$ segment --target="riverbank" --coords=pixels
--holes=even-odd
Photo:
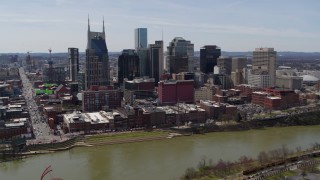
[[[241,156],[238,161],[231,162],[220,159],[216,164],[209,163],[207,159],[202,159],[199,163],[197,169],[191,168],[186,169],[185,174],[179,179],[186,180],[221,179],[231,180],[236,179],[250,179],[254,180],[267,179],[272,179],[279,176],[292,174],[290,175],[298,175],[292,172],[298,170],[303,172],[304,174],[311,173],[318,173],[313,175],[317,177],[320,172],[317,168],[317,166],[320,162],[320,144],[314,143],[311,148],[303,150],[299,149],[296,151],[289,150],[286,146],[282,146],[281,148],[275,149],[268,152],[262,151],[259,154],[256,159],[252,159],[246,156]]]
[[[182,133],[185,132],[202,133],[217,132],[240,131],[250,130],[255,129],[262,129],[268,127],[278,127],[299,126],[320,125],[320,109],[319,111],[303,112],[305,113],[296,114],[292,114],[287,116],[277,117],[272,117],[261,119],[256,119],[248,121],[242,121],[231,123],[230,124],[227,120],[221,125],[217,125],[217,123],[213,124],[207,124],[203,126],[199,127],[189,128],[190,129],[179,130],[177,131]]]
[[[67,150],[76,147],[86,146],[84,147],[97,146],[119,144],[128,143],[148,141],[161,140],[177,136],[195,134],[199,133],[222,132],[241,131],[255,129],[262,129],[268,127],[278,127],[314,125],[320,125],[320,111],[313,111],[304,113],[291,115],[284,117],[277,117],[254,120],[248,121],[238,122],[234,124],[222,125],[210,124],[203,126],[194,128],[190,128],[182,130],[176,130],[177,134],[171,131],[156,130],[147,132],[147,131],[126,132],[122,133],[117,133],[103,134],[80,136],[66,141],[54,143],[39,144],[27,145],[25,151],[21,153],[10,154],[6,154],[2,156],[7,158],[0,158],[0,161],[6,160],[18,157],[19,158],[27,156],[54,152]]]
[[[122,133],[114,135],[105,134],[103,135],[98,135],[86,136],[83,141],[84,144],[88,146],[95,146],[106,145],[119,144],[137,142],[167,139],[169,137],[170,133],[167,131],[139,131],[137,132],[130,132]]]
[[[139,131],[131,132],[113,133],[99,134],[93,135],[81,136],[67,140],[62,142],[50,143],[35,144],[27,145],[24,152],[18,153],[12,153],[2,154],[2,157],[6,157],[0,159],[0,162],[5,161],[24,158],[35,155],[51,153],[59,151],[63,151],[71,149],[75,147],[88,147],[97,146],[118,144],[138,142],[161,140],[172,138],[178,136],[182,136],[182,134],[172,133],[168,131],[163,131],[158,130],[154,131]]]
[[[170,138],[172,139],[140,142],[136,143],[130,143],[89,147],[77,147],[69,150],[35,156],[22,160],[18,160],[0,163],[0,170],[1,178],[6,180],[25,179],[39,179],[39,176],[48,165],[52,165],[55,174],[64,179],[75,179],[79,180],[96,179],[134,179],[149,180],[178,179],[185,171],[189,167],[196,167],[202,158],[211,159],[213,164],[217,162],[221,159],[232,162],[237,160],[243,155],[250,157],[257,157],[258,153],[262,151],[268,151],[280,147],[284,144],[290,149],[295,149],[300,146],[304,149],[314,142],[319,142],[320,136],[320,125],[318,126],[303,126],[295,127],[267,128],[263,130],[255,130],[226,132],[208,133],[204,135],[193,135],[188,137]]]

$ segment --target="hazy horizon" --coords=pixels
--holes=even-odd
[[[320,48],[318,44],[320,37],[320,13],[318,9],[320,1],[314,0],[301,1],[297,0],[287,0],[279,1],[273,0],[265,1],[243,0],[228,0],[224,1],[212,0],[193,1],[189,0],[164,1],[150,0],[122,0],[114,1],[92,0],[31,0],[27,1],[17,0],[5,0],[0,6],[0,21],[2,25],[0,32],[0,53],[24,53],[28,51],[44,53],[50,48],[55,52],[67,52],[67,47],[77,47],[81,52],[85,51],[87,36],[87,23],[88,13],[90,17],[91,31],[102,31],[102,19],[105,19],[107,47],[110,52],[119,52],[123,49],[134,49],[134,28],[141,27],[148,27],[148,44],[154,43],[155,40],[161,40],[163,31],[164,46],[167,46],[174,37],[182,37],[195,45],[195,51],[199,51],[200,47],[213,44],[219,46],[223,51],[234,52],[243,52],[252,51],[257,47],[273,47],[277,51],[308,52],[319,52]]]

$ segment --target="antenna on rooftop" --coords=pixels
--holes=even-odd
[[[162,29],[162,42],[163,40],[163,27]]]

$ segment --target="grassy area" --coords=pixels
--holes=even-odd
[[[265,113],[263,114],[258,114],[254,115],[254,118],[269,118],[277,114],[273,113]]]
[[[297,174],[297,172],[291,171],[285,171],[287,172],[283,172],[283,173],[272,176],[266,178],[266,180],[276,180],[283,179],[285,177],[289,177],[298,175]]]
[[[133,132],[114,134],[104,134],[89,136],[86,137],[85,140],[86,143],[94,142],[98,142],[102,141],[105,142],[115,140],[121,140],[138,138],[155,137],[163,136],[168,135],[168,132],[160,131],[149,131],[151,132],[145,131],[139,131],[137,132]]]

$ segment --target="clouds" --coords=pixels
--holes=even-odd
[[[320,36],[320,14],[316,7],[320,5],[318,1],[285,0],[280,2],[275,0],[264,1],[244,0],[228,0],[224,1],[216,0],[203,0],[199,1],[187,0],[164,0],[160,1],[156,0],[56,0],[49,1],[35,0],[23,1],[19,0],[3,1],[0,7],[0,41],[0,51],[5,52],[14,52],[26,49],[26,44],[20,42],[35,42],[27,45],[35,51],[41,51],[46,44],[54,44],[56,51],[66,51],[68,46],[85,47],[87,24],[87,15],[90,14],[90,23],[93,30],[100,30],[102,26],[102,19],[104,15],[108,41],[109,51],[119,51],[125,48],[133,48],[133,29],[137,27],[148,27],[149,44],[160,38],[161,30],[165,30],[165,45],[176,36],[183,36],[195,43],[196,49],[206,44],[221,44],[223,50],[236,51],[241,45],[241,50],[252,50],[259,44],[274,45],[276,49],[289,50],[319,51],[318,44]],[[9,38],[22,32],[27,33],[28,37],[22,35],[15,39]],[[42,37],[50,31],[50,36],[46,36],[46,39],[38,39]]]

